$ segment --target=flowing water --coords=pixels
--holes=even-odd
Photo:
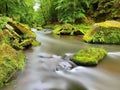
[[[93,44],[89,44],[82,41],[82,36],[63,36],[53,35],[48,32],[50,32],[49,30],[40,32],[33,29],[36,32],[38,41],[42,42],[41,46],[33,47],[30,48],[24,52],[26,55],[26,65],[25,69],[21,72],[19,74],[15,81],[13,81],[11,85],[8,85],[8,86],[1,89],[0,90],[120,90],[120,45],[107,45]],[[101,47],[105,48],[108,52],[107,56],[95,67],[88,67],[78,66],[73,63],[69,61],[69,57],[75,53],[77,51],[83,48],[90,47],[88,46]]]

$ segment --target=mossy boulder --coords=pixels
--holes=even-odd
[[[92,28],[93,24],[93,23],[89,24],[75,24],[74,26],[81,29],[79,30],[84,34],[89,30]]]
[[[61,35],[79,35],[83,34],[79,29],[74,26],[70,24],[64,24],[61,26],[59,25],[58,27],[57,25],[53,31],[54,34]]]
[[[22,46],[26,46],[31,44],[33,40],[34,39],[25,39],[27,40],[23,40],[20,44]]]
[[[103,59],[107,53],[106,50],[105,50],[102,48],[97,48],[92,47],[84,49],[78,51],[71,59],[72,61],[79,65],[92,66],[96,65],[100,62],[99,61]]]
[[[32,31],[31,31],[30,27],[29,27],[26,25],[25,25],[18,22],[10,21],[7,23],[16,29],[14,30],[19,34],[25,34],[23,35],[27,38],[36,38],[36,34]]]
[[[104,21],[106,22],[96,23],[93,27],[93,28],[86,33],[83,38],[84,41],[92,43],[99,43],[114,44],[120,44],[120,22],[114,21]]]
[[[1,44],[0,47],[0,87],[1,87],[7,83],[8,83],[11,78],[13,75],[13,73],[20,69],[23,69],[25,63],[24,59],[25,61],[25,57],[21,51],[17,51],[10,46],[11,45],[5,44]]]
[[[30,27],[24,24],[14,21],[11,19],[7,17],[2,16],[1,18],[0,16],[0,25],[1,23],[0,30],[0,38],[1,42],[0,43],[6,43],[13,47],[13,48],[18,49],[24,49],[29,46],[36,42],[36,45],[40,45],[39,42],[36,41],[36,34],[32,31],[31,31]]]

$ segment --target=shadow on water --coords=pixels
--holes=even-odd
[[[85,43],[81,40],[82,36],[61,36],[53,35],[49,33],[43,31],[41,32],[35,31],[37,35],[37,40],[42,42],[42,46],[32,47],[24,52],[26,55],[27,60],[26,61],[26,65],[25,69],[21,72],[20,73],[14,82],[6,87],[1,89],[0,90],[119,90],[120,88],[120,67],[119,69],[120,63],[120,46],[118,45],[109,45],[91,44]],[[66,55],[68,56],[73,54],[80,49],[85,48],[90,46],[98,47],[102,47],[105,48],[108,52],[107,56],[104,59],[100,64],[95,67],[88,67],[78,66],[67,63],[68,62],[67,59],[65,60],[62,58]],[[58,67],[59,65],[64,66],[64,62],[68,64],[67,65],[65,70]]]

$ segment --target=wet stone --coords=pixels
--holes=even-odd
[[[57,67],[56,70],[59,70],[57,71],[62,70],[70,70],[74,67],[70,62],[64,61],[62,62],[60,62]]]
[[[64,53],[66,54],[62,57],[66,60],[70,60],[70,58],[75,54],[71,53]]]

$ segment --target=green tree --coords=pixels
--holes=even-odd
[[[35,3],[34,0],[0,0],[0,13],[6,16],[12,17],[13,19],[26,23],[30,24],[33,20],[33,16],[34,12],[33,14],[34,10],[33,7]]]
[[[41,16],[42,14],[43,20],[44,18],[45,24],[46,24],[50,22],[58,21],[62,23],[75,23],[76,21],[77,20],[83,18],[87,17],[86,16],[86,11],[85,9],[89,7],[89,3],[88,0],[40,0],[40,6],[39,11]]]
[[[40,19],[43,20],[44,18],[44,24],[46,24],[57,20],[57,15],[56,17],[57,14],[55,10],[55,2],[57,1],[53,0],[39,0],[40,8],[39,7],[38,11],[42,18]]]
[[[57,10],[58,14],[57,14],[59,22],[68,23],[75,23],[76,20],[81,18],[85,18],[87,16],[85,14],[86,10],[85,12],[85,7],[89,8],[87,7],[89,7],[89,3],[88,0],[57,0],[56,3],[56,8],[55,9]]]
[[[120,0],[90,0],[90,7],[89,11],[93,18],[98,21],[103,21],[107,19],[111,19],[118,18],[120,19],[120,7],[119,9],[120,5]]]

